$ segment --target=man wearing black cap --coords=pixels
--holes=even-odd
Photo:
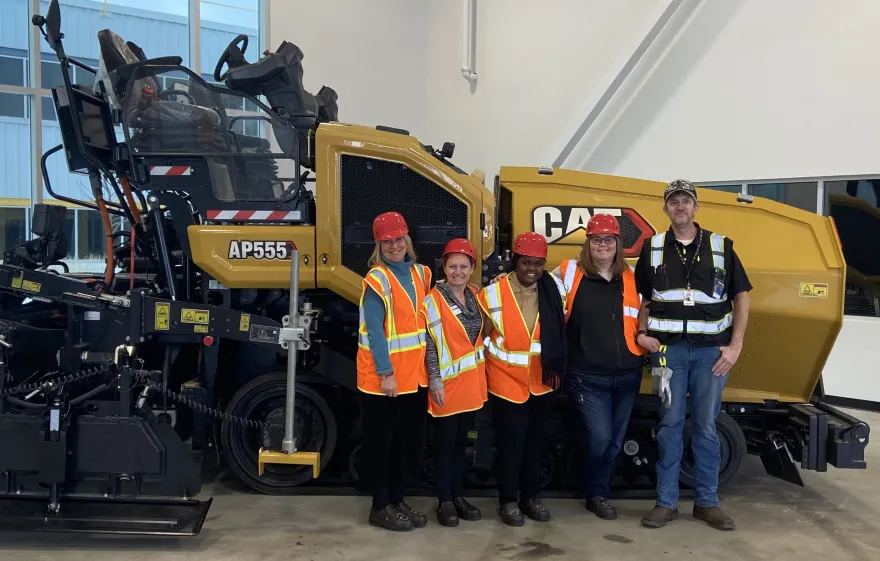
[[[740,355],[748,319],[750,282],[730,239],[702,228],[693,218],[699,208],[696,190],[688,180],[676,180],[666,185],[663,209],[672,223],[668,230],[654,236],[644,245],[635,270],[637,288],[643,299],[636,342],[651,353],[658,353],[665,346],[666,367],[673,372],[667,382],[672,401],[661,404],[657,436],[659,456],[656,468],[658,481],[656,507],[641,520],[647,527],[661,527],[678,518],[679,477],[687,393],[691,396],[692,446],[696,484],[693,516],[718,529],[731,530],[736,525],[719,507],[717,492],[720,457],[720,447],[715,424],[728,374]]]

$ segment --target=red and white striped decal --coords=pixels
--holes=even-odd
[[[207,220],[226,221],[293,221],[300,220],[301,216],[300,211],[270,211],[262,210],[258,211],[250,210],[207,210]]]
[[[192,173],[192,168],[189,166],[150,166],[150,175],[163,176],[190,176]]]

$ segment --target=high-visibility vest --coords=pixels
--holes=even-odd
[[[478,293],[477,300],[493,325],[486,343],[486,367],[488,392],[499,397],[515,403],[524,403],[530,395],[542,395],[550,392],[554,389],[542,383],[542,373],[540,333],[540,313],[536,321],[533,331],[529,333],[520,308],[513,293],[508,276],[506,275],[495,283],[488,285]],[[562,304],[564,305],[565,295],[561,282],[552,275],[549,276],[556,282]]]
[[[630,352],[635,355],[640,356],[646,353],[645,349],[635,343],[635,339],[638,328],[638,316],[641,303],[641,296],[637,291],[634,272],[629,266],[623,270],[622,279],[624,288],[622,314],[625,341]],[[584,272],[576,259],[570,259],[563,262],[560,266],[560,277],[566,293],[565,313],[567,322],[570,316],[579,285],[584,276]]]
[[[360,317],[358,337],[357,370],[357,387],[364,393],[382,395],[381,378],[377,375],[372,355],[370,351],[363,305],[363,299],[367,289],[371,288],[383,299],[386,312],[384,327],[390,360],[397,385],[398,394],[415,393],[419,386],[428,386],[427,372],[424,360],[426,343],[425,324],[406,291],[390,270],[381,265],[372,268],[364,278],[360,307]],[[411,271],[417,302],[423,302],[432,277],[430,269],[420,264],[412,264]]]
[[[444,406],[437,405],[432,398],[428,398],[428,412],[435,417],[444,417],[458,413],[479,410],[488,399],[485,366],[484,344],[481,335],[477,336],[476,343],[472,344],[464,327],[458,317],[462,313],[459,305],[450,305],[439,290],[435,287],[427,295],[420,310],[426,324],[427,336],[431,337],[437,349],[440,375],[444,385]],[[468,285],[467,289],[476,295],[476,289]]]
[[[709,240],[708,247],[701,243],[699,260],[692,268],[692,290],[694,306],[683,306],[686,292],[682,274],[671,275],[671,271],[666,272],[664,257],[666,242],[666,232],[654,235],[650,242],[650,264],[653,276],[652,302],[647,324],[648,333],[664,342],[669,335],[686,333],[689,340],[703,344],[725,344],[733,323],[732,304],[726,291],[728,273],[725,266],[725,236],[701,229],[700,235]],[[721,282],[717,286],[713,281],[716,274]],[[680,267],[681,263],[671,263],[669,267]],[[695,279],[698,275],[702,278],[701,283]]]

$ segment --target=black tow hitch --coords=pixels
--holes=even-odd
[[[866,469],[864,450],[869,443],[870,427],[864,422],[816,398],[811,404],[787,404],[762,410],[769,436],[760,453],[761,460],[768,474],[800,486],[805,486],[797,468],[819,472],[827,472],[829,464],[838,469]]]

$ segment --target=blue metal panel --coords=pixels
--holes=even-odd
[[[30,128],[27,120],[18,118],[0,117],[0,171],[0,197],[7,198],[30,198],[31,174],[32,170]]]
[[[28,27],[31,25],[28,13],[28,8],[29,0],[2,0],[2,16],[0,16],[0,47],[5,47],[20,50],[27,50],[28,46]]]

